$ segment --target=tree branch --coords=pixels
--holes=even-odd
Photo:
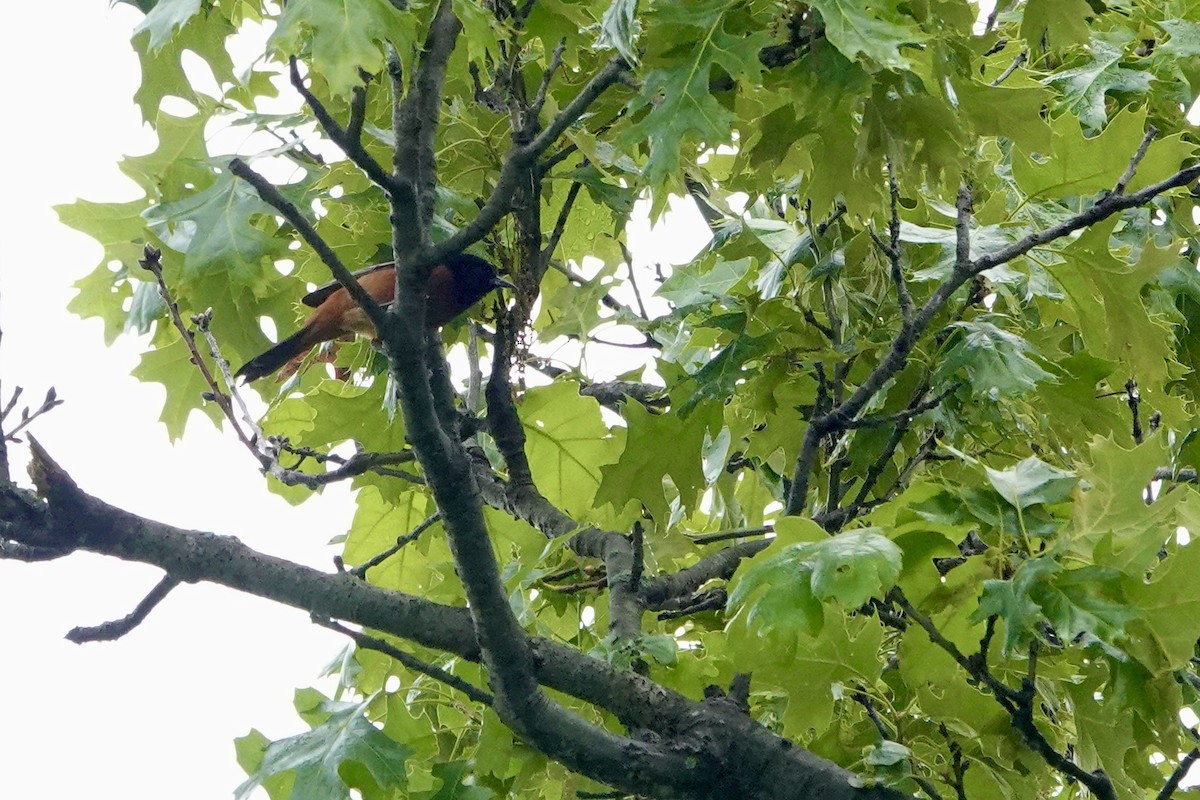
[[[426,675],[464,693],[473,701],[490,706],[494,703],[494,696],[437,666],[427,663],[379,638],[346,627],[330,619],[313,615],[312,619],[314,623],[343,634],[352,639],[358,647],[374,650],[389,656],[409,669]]]
[[[362,144],[361,135],[366,97],[366,86],[357,86],[353,91],[351,117],[347,128],[343,128],[315,95],[309,90],[300,74],[297,57],[289,57],[289,72],[290,82],[310,108],[324,132],[345,154],[355,164],[374,182],[386,192],[393,192],[392,177],[370,154]]]
[[[335,278],[366,314],[381,336],[387,329],[387,317],[385,311],[361,286],[332,249],[317,232],[295,205],[285,198],[276,187],[239,158],[233,158],[228,166],[232,173],[251,184],[263,201],[275,208],[290,223],[317,254]]]
[[[88,642],[117,640],[136,628],[162,600],[175,588],[179,585],[180,581],[168,573],[138,604],[132,612],[121,619],[111,621],[95,626],[83,626],[75,627],[66,634],[65,639],[78,644]]]
[[[850,786],[850,773],[797,747],[791,747],[747,716],[710,702],[695,702],[641,676],[620,671],[558,643],[518,634],[529,646],[538,682],[609,711],[627,726],[657,732],[656,742],[636,742],[607,734],[595,760],[584,749],[596,746],[573,730],[561,731],[565,744],[552,755],[578,771],[632,793],[703,798],[752,797],[769,790],[784,800],[807,800],[819,794],[825,800],[900,800],[901,794],[879,787],[863,791]],[[367,584],[348,574],[327,574],[253,551],[232,538],[176,528],[129,514],[83,493],[35,441],[33,474],[44,502],[12,486],[0,486],[0,520],[17,526],[22,544],[81,549],[156,565],[185,582],[210,581],[327,617],[344,620],[477,661],[481,653],[469,612]],[[562,752],[578,743],[579,749]]]
[[[563,132],[580,118],[591,104],[607,89],[627,77],[629,70],[622,59],[614,58],[607,63],[554,118],[541,133],[526,145],[515,145],[506,156],[495,186],[476,217],[452,236],[429,249],[422,258],[423,263],[435,264],[450,253],[459,252],[483,238],[508,211],[520,177],[524,170],[534,164],[539,156],[554,143]]]

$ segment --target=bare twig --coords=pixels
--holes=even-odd
[[[127,634],[144,621],[151,612],[181,581],[168,573],[159,582],[137,605],[133,611],[125,617],[94,626],[82,626],[74,628],[66,634],[65,639],[78,644],[88,642],[115,640]]]
[[[560,66],[566,45],[566,38],[563,37],[553,52],[549,64],[544,72],[538,89],[528,108],[527,116],[534,121],[540,113],[545,102],[549,85],[554,75]]]
[[[995,79],[989,85],[993,87],[998,86],[1008,78],[1022,65],[1028,60],[1028,54],[1025,50],[1017,55],[1009,66]]]
[[[887,160],[888,183],[890,202],[889,243],[885,249],[890,265],[890,274],[897,296],[903,323],[906,328],[912,324],[913,308],[912,298],[904,279],[901,262],[901,244],[900,240],[901,226],[899,211],[899,190],[892,161],[890,156]]]
[[[234,413],[232,399],[221,387],[197,347],[195,337],[184,321],[164,277],[160,250],[147,244],[139,264],[156,278],[159,293],[164,302],[172,321],[182,338],[191,355],[191,360],[200,372],[210,392],[207,397],[216,403],[230,424],[239,440],[259,461],[264,468],[269,464],[269,456],[263,453],[257,445],[253,437],[247,434]],[[232,386],[231,381],[226,384]]]
[[[1194,748],[1181,758],[1163,786],[1156,796],[1156,800],[1169,800],[1174,794],[1183,779],[1200,757],[1200,749]]]
[[[329,618],[314,614],[311,618],[314,623],[343,634],[352,639],[358,646],[385,654],[412,670],[428,676],[464,693],[472,700],[488,706],[492,705],[495,700],[494,696],[445,670],[432,664],[427,663],[381,639],[349,628]]]
[[[393,546],[371,558],[349,572],[364,580],[368,571],[397,553],[408,544],[414,541],[425,531],[441,520],[441,512],[435,512],[419,524],[410,532],[397,538]]]
[[[554,228],[542,252],[541,264],[539,272],[543,272],[550,264],[553,255],[565,230],[566,225],[582,186],[581,182],[575,181],[571,186],[561,208]]]
[[[1145,155],[1149,146],[1157,133],[1156,127],[1150,124],[1135,154],[1128,165],[1125,171],[1114,187],[1113,194],[1122,195],[1135,174],[1138,166]]]
[[[293,56],[289,60],[290,82],[311,109],[319,124],[332,141],[337,144],[351,161],[366,173],[371,180],[386,191],[392,192],[394,188],[392,176],[372,157],[362,144],[361,133],[365,115],[366,86],[356,86],[352,93],[351,116],[347,127],[343,128],[321,102],[306,85],[299,71],[298,60]]]
[[[19,442],[18,434],[37,418],[65,402],[58,398],[55,389],[52,387],[47,390],[45,397],[40,405],[31,411],[29,407],[22,408],[21,418],[17,425],[10,429],[1,433],[0,438],[3,442]],[[6,419],[22,392],[22,387],[18,386],[0,418],[0,424]]]

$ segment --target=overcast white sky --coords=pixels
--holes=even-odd
[[[137,513],[179,525],[238,536],[253,547],[328,568],[333,551],[324,544],[348,525],[348,494],[336,488],[296,509],[262,491],[262,479],[247,453],[198,418],[183,443],[172,449],[158,418],[162,389],[129,378],[141,348],[130,338],[105,349],[98,320],[84,322],[66,312],[72,283],[95,267],[101,254],[98,244],[58,224],[50,206],[75,199],[124,200],[136,195],[114,166],[122,153],[151,150],[154,139],[141,125],[131,99],[140,73],[127,36],[140,15],[125,5],[109,11],[106,0],[47,0],[10,6],[0,36],[0,71],[4,76],[5,122],[0,131],[7,175],[0,214],[0,380],[4,398],[19,383],[34,401],[52,384],[66,403],[34,426],[35,435],[88,492]],[[234,759],[232,739],[257,726],[274,739],[297,732],[304,726],[291,710],[292,690],[314,684],[322,668],[344,646],[340,637],[310,624],[305,614],[210,586],[181,586],[134,633],[115,643],[74,646],[61,637],[71,627],[124,616],[160,577],[156,570],[93,556],[79,555],[48,564],[28,565],[0,561],[0,682],[5,696],[0,717],[0,798],[118,797],[131,800],[226,798],[244,777]]]

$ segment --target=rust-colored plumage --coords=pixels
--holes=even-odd
[[[333,283],[310,292],[301,302],[315,308],[300,330],[248,362],[237,372],[237,376],[251,382],[275,372],[316,345],[352,333],[375,337],[375,330],[366,315],[341,285]],[[490,292],[501,287],[515,288],[511,283],[497,276],[495,269],[489,262],[476,256],[459,253],[451,256],[431,270],[425,293],[425,322],[430,327],[440,327],[461,314]],[[366,269],[356,274],[357,281],[377,303],[385,306],[393,302],[395,289],[395,263],[387,262]]]

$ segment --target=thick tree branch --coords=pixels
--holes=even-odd
[[[81,549],[156,565],[185,582],[209,581],[302,609],[321,617],[342,619],[472,660],[481,658],[469,611],[372,586],[346,573],[327,574],[250,550],[235,539],[176,528],[135,516],[88,496],[35,444],[34,474],[44,502],[10,486],[0,487],[0,521],[16,524],[21,544]],[[567,765],[630,792],[648,795],[701,798],[781,798],[785,800],[809,800],[816,795],[833,800],[899,800],[900,794],[878,787],[866,791],[851,787],[849,772],[784,742],[744,714],[711,702],[694,702],[636,674],[617,670],[566,646],[520,633],[521,640],[528,643],[539,683],[608,710],[629,727],[656,732],[656,744],[627,741],[620,747],[620,764],[575,763]],[[563,736],[570,740],[577,732],[569,729]],[[555,753],[565,761],[573,753]]]
[[[643,592],[649,609],[662,609],[675,599],[692,594],[705,583],[714,579],[727,579],[733,575],[742,559],[751,557],[771,545],[773,539],[764,539],[736,544],[705,557],[695,564],[677,572],[660,576],[643,581]]]
[[[509,348],[512,338],[507,332],[508,321],[504,318],[498,323],[491,374],[485,390],[489,431],[507,465],[509,478],[504,487],[504,505],[509,512],[526,521],[551,538],[578,530],[568,544],[580,556],[600,558],[604,562],[608,575],[611,631],[620,639],[628,639],[640,633],[642,606],[637,589],[628,583],[634,568],[634,554],[628,540],[619,533],[591,528],[579,530],[580,525],[547,500],[536,487],[525,451],[525,435],[514,402],[509,376]]]

